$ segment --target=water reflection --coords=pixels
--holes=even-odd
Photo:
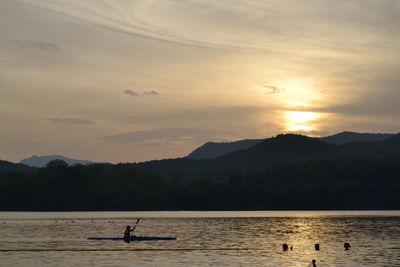
[[[89,241],[85,239],[90,236],[121,236],[126,225],[133,224],[136,218],[100,217],[94,218],[85,214],[80,219],[77,215],[72,222],[71,217],[62,217],[32,220],[27,217],[23,219],[0,219],[0,242],[1,264],[21,266],[32,265],[59,265],[70,266],[76,264],[82,265],[177,266],[219,265],[226,266],[238,265],[251,266],[308,266],[313,258],[317,260],[317,266],[389,266],[400,265],[399,253],[400,249],[400,217],[331,216],[303,217],[249,217],[203,218],[143,218],[136,229],[138,235],[153,236],[177,236],[178,240],[168,241],[134,242],[128,244],[116,241]],[[345,251],[342,245],[348,241],[352,246],[351,250]],[[283,251],[282,246],[285,243],[294,250]],[[315,250],[315,243],[320,244],[320,250]]]

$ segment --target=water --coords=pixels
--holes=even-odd
[[[237,211],[235,212],[57,212],[53,213],[9,212],[0,212],[0,266],[304,266],[308,266],[313,258],[317,260],[317,266],[400,266],[400,211],[339,211],[321,212],[317,211],[285,212],[252,211],[248,212]],[[133,225],[137,218],[142,218],[136,230],[136,235],[151,236],[176,236],[178,240],[168,241],[141,241],[128,244],[121,241],[88,241],[86,237],[106,237],[121,236],[126,225]],[[293,251],[282,251],[283,242],[293,247]],[[353,248],[348,251],[343,250],[343,242],[349,242]],[[320,243],[321,251],[314,251],[314,243]]]

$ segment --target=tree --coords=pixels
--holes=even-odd
[[[46,167],[49,168],[57,169],[62,168],[67,168],[69,166],[68,163],[67,163],[63,160],[57,159],[55,159],[47,163]]]

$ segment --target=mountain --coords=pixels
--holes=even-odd
[[[359,209],[400,209],[400,133],[382,141],[350,142],[339,145],[327,143],[316,138],[292,134],[283,134],[262,141],[249,148],[234,152],[212,159],[195,159],[181,158],[137,163],[115,164],[92,164],[85,166],[65,166],[56,164],[29,174],[14,171],[0,172],[0,210],[44,210],[48,211],[65,210],[250,210]],[[5,162],[0,162],[0,166],[26,168],[30,168],[24,165]]]
[[[209,142],[197,148],[185,157],[191,159],[214,159],[221,156],[237,151],[246,149],[251,147],[266,139],[245,139],[247,140],[242,140],[230,142],[223,142],[219,143],[213,142]],[[328,143],[333,144],[339,145],[351,142],[382,141],[394,136],[396,134],[378,133],[361,133],[345,131],[340,133],[329,136],[318,138],[320,140]]]
[[[204,159],[200,160],[184,158],[165,160],[144,162],[139,165],[164,177],[174,177],[178,176],[186,178],[207,178],[225,180],[232,172],[239,172],[243,174],[255,173],[275,164],[297,162],[303,162],[311,160],[334,158],[338,152],[336,146],[321,141],[317,138],[313,138],[301,135],[287,134],[266,139],[246,149],[237,151],[212,159]]]
[[[6,161],[0,160],[0,173],[15,172],[30,173],[36,171],[36,168],[32,167],[22,164],[14,163]]]
[[[33,167],[44,167],[51,161],[57,159],[65,161],[68,165],[73,165],[80,164],[87,165],[93,163],[93,162],[85,160],[78,160],[58,155],[40,156],[35,156],[37,155],[21,160],[20,163],[23,164]]]
[[[213,159],[220,156],[236,151],[246,149],[262,141],[264,139],[248,139],[246,140],[242,140],[230,142],[221,142],[223,143],[209,142],[204,144],[196,149],[187,156],[187,158],[192,159]]]
[[[400,157],[400,134],[395,135],[383,141],[349,142],[340,145],[332,144],[323,141],[319,138],[314,138],[301,135],[289,134],[283,134],[272,138],[267,139],[245,150],[233,152],[215,159],[214,162],[218,162],[222,166],[234,168],[247,173],[265,169],[269,166],[286,163],[297,163],[322,160],[335,159],[392,158]]]
[[[378,141],[382,141],[394,136],[396,135],[394,134],[380,133],[361,133],[345,131],[340,133],[325,137],[319,139],[328,143],[336,144],[338,145],[350,142],[359,142]]]
[[[321,141],[317,138],[314,138],[301,135],[291,134],[282,134],[275,137],[266,139],[247,149],[230,153],[231,154],[224,155],[214,160],[217,165],[224,166],[230,169],[234,169],[238,171],[247,173],[259,171],[276,164],[285,163],[306,162],[311,160],[328,159],[337,157],[339,153],[338,149],[334,145]]]
[[[204,178],[223,180],[227,179],[232,173],[239,173],[242,175],[250,175],[264,170],[275,165],[293,163],[304,163],[313,161],[337,159],[391,158],[400,158],[400,135],[395,135],[383,141],[357,142],[350,142],[340,145],[331,144],[320,140],[319,138],[314,138],[301,135],[289,134],[282,134],[275,137],[266,139],[246,149],[237,151],[212,159],[205,159],[199,160],[186,158],[152,161],[137,164],[164,177],[179,177],[191,179]]]
[[[338,146],[343,150],[347,157],[358,158],[364,157],[365,158],[374,158],[379,157],[391,158],[400,157],[400,134],[396,134],[383,141],[356,142],[349,142]]]

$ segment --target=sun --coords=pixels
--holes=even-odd
[[[313,112],[295,111],[296,112],[291,112],[287,115],[289,115],[289,120],[296,123],[303,123],[307,122],[316,118],[317,114]]]
[[[318,114],[313,112],[299,111],[293,111],[287,113],[287,126],[288,130],[295,131],[311,131],[314,129],[313,125],[313,121],[318,118]]]

